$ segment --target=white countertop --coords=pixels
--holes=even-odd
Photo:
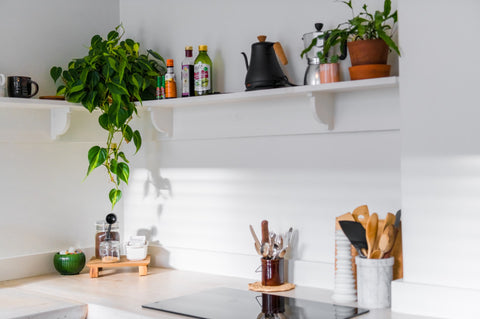
[[[9,281],[0,282],[0,318],[52,318],[56,317],[69,318],[84,318],[88,308],[88,318],[184,318],[180,316],[142,308],[141,305],[157,301],[181,296],[216,287],[225,287],[248,290],[248,283],[253,281],[243,278],[229,277],[168,269],[149,267],[147,276],[139,276],[137,270],[132,268],[126,269],[115,268],[103,270],[98,278],[90,278],[88,273],[71,276],[62,276],[58,274],[54,274]],[[294,290],[278,294],[286,296],[331,303],[331,291],[327,290],[297,286]],[[387,310],[371,310],[368,314],[358,317],[364,319],[378,318],[393,319],[419,319],[424,317],[393,313]],[[356,306],[355,302],[346,305]]]

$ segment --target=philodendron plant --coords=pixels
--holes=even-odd
[[[156,76],[166,74],[165,60],[155,51],[149,50],[144,55],[139,52],[140,44],[131,39],[121,40],[124,34],[124,29],[122,25],[108,33],[106,40],[98,35],[92,36],[88,55],[82,58],[73,59],[63,71],[61,67],[53,66],[49,73],[56,84],[60,77],[63,83],[57,87],[57,95],[64,95],[68,102],[81,103],[91,114],[95,109],[99,111],[98,124],[108,132],[105,146],[92,146],[88,152],[88,166],[86,177],[97,167],[104,166],[113,185],[109,193],[109,199],[112,205],[112,210],[122,196],[121,183],[128,184],[130,171],[127,157],[121,149],[123,144],[133,141],[137,153],[143,143],[139,130],[133,130],[130,124],[134,114],[138,116],[137,106],[141,105],[142,99],[147,98],[154,92],[156,84]]]

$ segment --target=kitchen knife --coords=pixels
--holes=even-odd
[[[347,237],[351,243],[357,251],[360,257],[366,258],[368,245],[367,244],[365,230],[361,223],[353,221],[339,221],[340,226]]]

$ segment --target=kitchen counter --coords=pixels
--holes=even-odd
[[[63,276],[54,274],[9,281],[0,282],[0,318],[85,318],[88,309],[88,319],[108,318],[185,318],[181,316],[142,308],[141,305],[165,299],[177,297],[216,287],[225,287],[248,290],[247,284],[253,280],[242,278],[230,277],[160,268],[150,267],[147,276],[138,276],[136,269],[123,269],[115,268],[102,270],[99,278],[90,278],[88,273],[71,276]],[[331,303],[331,291],[327,290],[298,286],[293,290],[280,295]],[[420,319],[424,317],[393,313],[387,310],[371,310],[368,314],[358,317],[364,319],[378,318],[387,319]],[[354,302],[345,305],[356,306]]]

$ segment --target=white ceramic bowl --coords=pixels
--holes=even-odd
[[[143,245],[125,245],[126,257],[129,260],[133,261],[137,261],[145,259],[147,255],[148,246],[148,242],[147,242]]]

